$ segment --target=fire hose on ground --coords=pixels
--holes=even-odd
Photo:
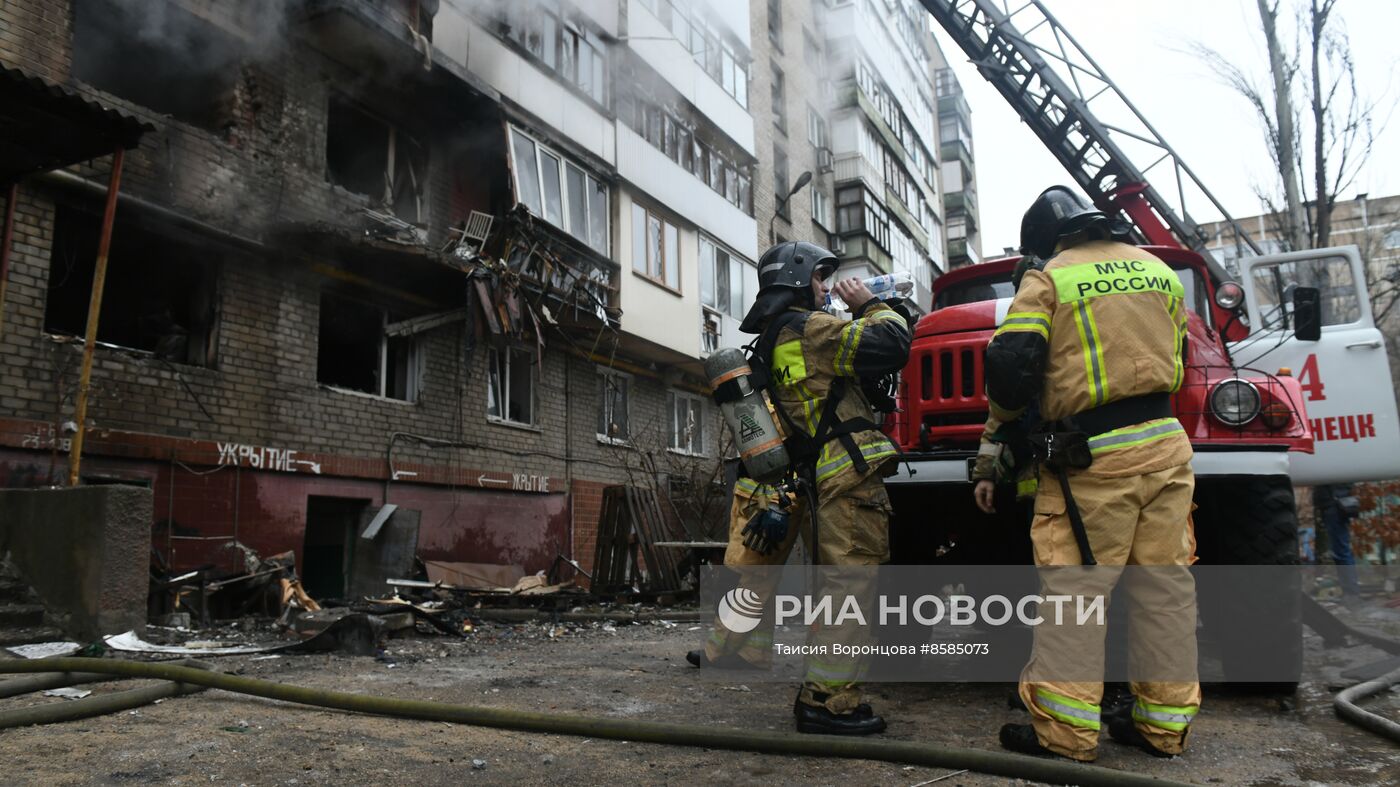
[[[1377,694],[1400,682],[1400,670],[1395,670],[1381,677],[1353,686],[1338,693],[1333,700],[1334,712],[1345,721],[1400,743],[1400,724],[1362,709],[1355,704],[1357,700]],[[1303,594],[1303,622],[1327,640],[1339,640],[1349,637],[1392,654],[1400,654],[1400,643],[1357,629],[1340,620],[1309,595]]]
[[[522,711],[368,695],[290,685],[167,663],[70,657],[27,660],[0,660],[0,674],[68,672],[81,672],[170,681],[156,689],[205,687],[298,704],[377,715],[473,725],[520,731],[772,754],[862,759],[954,769],[1053,783],[1111,787],[1164,787],[1182,783],[1089,765],[999,752],[947,747],[913,742],[815,735]],[[59,705],[56,714],[72,707]]]
[[[85,697],[69,703],[55,703],[27,707],[0,712],[0,729],[46,724],[100,716],[140,707],[166,698],[204,691],[204,686],[178,682],[164,681],[155,685],[107,694]],[[81,683],[104,682],[114,680],[111,672],[65,672],[45,673],[7,681],[0,683],[0,698],[53,688],[67,687]],[[192,671],[208,670],[210,665],[187,659],[166,665]],[[83,659],[101,663],[99,659]],[[10,671],[0,666],[0,672]]]
[[[1354,703],[1358,700],[1388,690],[1400,681],[1400,668],[1379,678],[1356,685],[1342,691],[1335,696],[1333,703],[1336,714],[1348,722],[1400,743],[1400,725],[1393,721],[1362,709]]]

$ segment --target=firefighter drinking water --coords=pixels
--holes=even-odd
[[[1006,724],[999,735],[1003,747],[1023,753],[1059,755],[1082,761],[1094,760],[1101,725],[1106,722],[1112,738],[1161,757],[1181,753],[1201,699],[1195,680],[1195,594],[1188,567],[1195,549],[1189,521],[1194,485],[1190,442],[1171,411],[1170,397],[1182,384],[1186,321],[1183,286],[1169,266],[1144,250],[1114,240],[1115,223],[1067,188],[1056,185],[1042,193],[1023,216],[1020,252],[1048,260],[1043,270],[1027,270],[1007,314],[987,350],[986,379],[992,419],[1009,424],[1036,402],[1041,420],[1030,439],[1040,469],[1030,534],[1037,566],[1101,566],[1088,572],[1042,571],[1042,594],[1094,591],[1108,595],[1119,575],[1113,566],[1153,566],[1125,586],[1130,620],[1129,663],[1172,664],[1171,675],[1141,674],[1131,684],[1135,699],[1122,716],[1101,719],[1103,628],[1038,626],[1032,655],[1020,678],[1019,694],[1032,715],[1033,725]]]
[[[868,382],[898,371],[907,361],[912,336],[906,315],[873,296],[861,282],[852,278],[829,288],[825,280],[837,269],[837,258],[824,248],[806,242],[786,242],[768,249],[759,261],[759,293],[741,325],[743,332],[758,335],[751,360],[775,410],[795,477],[803,491],[789,508],[785,529],[776,526],[780,517],[767,517],[777,492],[755,486],[755,494],[742,498],[737,489],[726,566],[782,566],[799,532],[817,564],[832,566],[876,566],[888,559],[889,499],[881,479],[893,471],[897,448],[879,429],[870,398],[880,398]],[[799,732],[862,735],[884,731],[886,722],[861,701],[859,660],[812,655],[806,663],[806,675],[793,709]],[[754,647],[717,624],[702,658],[713,663],[732,656],[753,659]],[[838,596],[873,597],[874,582],[844,574],[824,581],[822,592]],[[810,636],[829,645],[859,645],[868,641],[869,633],[859,626],[816,629]],[[829,290],[853,307],[851,321],[818,310]],[[738,519],[748,511],[755,512],[740,528]]]

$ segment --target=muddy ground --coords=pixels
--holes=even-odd
[[[780,757],[574,737],[540,735],[331,712],[211,691],[116,715],[43,727],[0,731],[0,782],[8,784],[509,784],[670,783],[759,784],[789,783],[914,785],[949,774],[947,770],[865,761]],[[219,668],[269,680],[356,692],[538,711],[692,723],[761,730],[790,730],[794,685],[756,683],[736,686],[701,679],[682,657],[704,634],[695,623],[561,626],[482,624],[466,641],[422,635],[390,640],[384,657],[331,655],[213,658]],[[1338,721],[1330,707],[1331,691],[1339,667],[1379,659],[1380,652],[1361,645],[1324,658],[1312,639],[1310,660],[1320,678],[1303,684],[1290,710],[1273,698],[1208,693],[1186,756],[1163,761],[1103,740],[1098,765],[1200,784],[1400,784],[1400,747]],[[889,721],[888,739],[995,750],[998,726],[1027,717],[1006,707],[1009,685],[902,684],[871,686],[872,701]],[[1015,780],[961,773],[935,783],[941,786],[1009,784]],[[1400,696],[1392,693],[1367,705],[1400,719]],[[0,701],[0,710],[63,699],[30,696]],[[130,683],[89,685],[98,692],[128,687]]]

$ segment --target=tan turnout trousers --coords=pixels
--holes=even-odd
[[[1140,475],[1110,478],[1086,472],[1071,475],[1071,491],[1081,513],[1098,569],[1091,573],[1042,571],[1042,595],[1109,595],[1120,575],[1111,567],[1152,566],[1151,570],[1135,571],[1125,585],[1130,626],[1129,669],[1132,675],[1178,677],[1195,674],[1196,589],[1189,568],[1195,545],[1188,523],[1195,480],[1189,465],[1184,464]],[[1094,760],[1101,724],[1099,706],[1104,685],[1097,681],[1064,682],[1062,675],[1102,675],[1104,656],[1104,628],[1044,624],[1036,628],[1032,656],[1022,674],[1019,690],[1043,746],[1065,756],[1084,761]],[[1199,684],[1193,681],[1132,680],[1135,725],[1158,750],[1175,754],[1183,751],[1189,724],[1201,703]],[[1037,566],[1075,566],[1081,563],[1057,477],[1043,470],[1035,503],[1031,535]]]
[[[819,485],[817,518],[820,524],[819,563],[825,566],[875,566],[888,560],[888,522],[890,503],[877,464],[862,476],[849,466]],[[744,547],[742,531],[748,520],[776,497],[771,488],[759,486],[757,493],[741,478],[731,506],[729,541],[724,565],[740,568],[741,584],[766,597],[771,596],[777,573],[768,571],[743,576],[742,566],[773,567],[784,565],[799,534],[810,548],[810,520],[805,503],[799,500],[792,508],[787,538],[775,552],[766,556]],[[834,659],[810,656],[802,693],[803,701],[823,705],[837,714],[852,712],[861,701],[859,661],[846,657]],[[728,630],[716,616],[704,650],[711,661],[733,654],[756,666],[768,664],[773,648],[773,631],[763,625],[744,635]],[[870,633],[858,626],[828,627],[815,626],[809,633],[809,644],[867,645]],[[863,606],[874,592],[873,582],[839,573],[827,575],[821,592],[840,597],[848,594],[860,598]],[[828,695],[822,703],[814,700],[813,693]]]

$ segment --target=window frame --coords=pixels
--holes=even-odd
[[[667,448],[669,452],[685,456],[704,457],[708,455],[705,451],[705,439],[706,435],[704,397],[676,389],[670,389],[667,393],[668,427]],[[691,432],[690,439],[685,447],[678,445],[680,431],[677,416],[677,408],[680,401],[687,401],[687,414],[692,412],[690,404],[698,405],[699,417],[696,422],[698,428]]]
[[[785,73],[776,62],[770,61],[771,75],[770,87],[771,111],[773,118],[774,126],[785,135],[787,134],[786,98],[787,95]]]
[[[812,105],[808,103],[808,142],[817,148],[831,148],[831,135],[829,125],[825,117]]]
[[[754,270],[756,280],[756,265],[716,239],[700,231],[697,245],[700,270],[701,306],[716,315],[725,315],[735,320],[742,320],[747,310],[746,306],[751,296],[749,289],[749,279],[745,274],[745,266]],[[726,257],[725,287],[721,288],[721,275],[718,261],[720,253]],[[738,289],[739,298],[737,305],[734,298],[736,272],[739,278]],[[705,287],[708,282],[710,288],[711,300],[707,302],[705,298]],[[721,297],[726,305],[721,307]],[[706,249],[708,245],[710,251],[707,256]]]
[[[811,196],[811,219],[828,232],[834,229],[834,208],[833,201],[822,188],[813,188]]]
[[[632,223],[632,273],[677,295],[683,295],[681,269],[681,234],[679,224],[671,219],[664,213],[634,199],[632,203],[631,219]],[[650,228],[653,219],[659,222],[658,239],[661,258],[659,267],[653,268],[651,254],[652,248]],[[638,269],[637,243],[639,239],[637,222],[639,210],[642,217],[642,234],[640,238],[646,259],[644,269]],[[668,250],[675,252],[674,267],[669,266]],[[668,236],[674,232],[674,244],[669,243]],[[670,275],[674,270],[674,282]]]
[[[791,190],[790,171],[790,161],[785,150],[775,143],[773,161],[775,214],[785,220],[789,220],[791,207],[790,205],[791,199],[783,199]]]
[[[621,446],[630,446],[632,442],[631,396],[633,387],[634,375],[614,368],[602,366],[595,367],[600,382],[605,392],[610,380],[620,380],[623,384],[620,390],[623,392],[622,403],[625,410],[624,424],[626,428],[626,434],[617,437],[604,433],[596,433],[595,436],[599,443]],[[600,398],[598,402],[599,416],[611,427],[614,423],[607,399]]]
[[[611,237],[610,185],[590,169],[557,149],[543,143],[534,135],[511,123],[508,127],[510,137],[508,147],[515,200],[530,208],[532,215],[553,226],[602,256],[611,257],[610,241]],[[517,157],[517,136],[533,146],[534,158],[535,187],[540,202],[539,211],[524,201],[521,188],[522,170]],[[576,231],[571,227],[573,220],[568,184],[569,166],[582,172],[584,185],[583,226]],[[555,164],[560,220],[556,223],[547,218],[545,213],[549,198],[546,192],[546,158],[554,160]],[[601,240],[603,249],[593,245],[593,201],[590,197],[590,188],[604,194],[602,203],[604,220]]]
[[[530,350],[512,345],[499,348],[492,348],[487,355],[486,415],[489,422],[521,428],[539,429],[538,418],[538,394],[539,378],[536,364]],[[516,355],[524,356],[528,361],[530,389],[529,421],[521,421],[511,418],[509,414],[510,390],[512,360]],[[491,409],[491,401],[493,389],[493,376],[501,378],[499,414],[492,414]],[[505,358],[504,368],[498,368],[497,358]]]
[[[700,10],[689,5],[679,6],[672,0],[641,0],[641,5],[654,15],[672,38],[682,45],[702,71],[745,110],[749,110],[747,89],[753,54],[748,48],[731,41],[732,36],[718,29]],[[683,39],[676,28],[682,24],[689,35]]]
[[[752,165],[740,163],[740,158],[720,151],[707,139],[698,126],[653,102],[650,96],[632,97],[632,109],[619,115],[624,124],[645,141],[747,216],[753,217],[752,192]]]
[[[508,32],[502,32],[501,37],[515,44],[542,68],[574,91],[580,93],[590,101],[606,109],[611,98],[608,77],[611,53],[605,41],[577,12],[570,13],[558,2],[535,7],[538,14],[525,24],[510,26]]]

